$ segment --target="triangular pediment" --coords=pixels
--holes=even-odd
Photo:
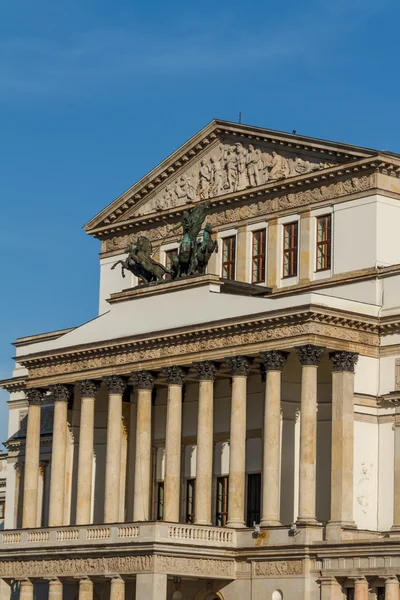
[[[372,156],[374,152],[370,150],[291,134],[286,134],[239,124],[213,121],[142,179],[100,213],[85,226],[87,232],[96,235],[113,225],[167,213],[199,201],[210,200],[299,176],[318,172],[349,162]]]

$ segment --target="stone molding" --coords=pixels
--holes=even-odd
[[[267,371],[282,371],[285,363],[289,354],[288,352],[276,350],[272,350],[270,351],[264,352],[260,355],[263,362],[263,368]]]
[[[231,377],[246,377],[248,376],[253,359],[248,357],[239,355],[240,356],[226,357],[225,362],[227,363]]]
[[[86,351],[77,351],[37,358],[21,358],[20,362],[29,370],[29,380],[37,380],[46,377],[67,377],[68,382],[74,380],[73,373],[120,368],[124,374],[128,374],[136,363],[146,361],[151,362],[151,368],[159,368],[157,361],[163,362],[175,356],[181,362],[184,355],[188,363],[196,362],[196,354],[208,352],[213,360],[223,360],[227,347],[245,349],[251,352],[262,352],[262,345],[284,340],[290,346],[292,339],[299,344],[299,336],[320,336],[325,346],[334,339],[339,347],[350,342],[353,347],[358,344],[361,352],[369,356],[376,356],[379,349],[379,334],[377,325],[371,323],[317,313],[307,312],[290,317],[282,318],[261,318],[251,322],[237,323],[232,326],[215,326],[189,332],[184,335],[180,333],[137,341],[127,341],[122,344],[113,344],[107,347],[92,348]]]
[[[37,406],[42,404],[44,396],[46,395],[46,391],[41,389],[33,388],[34,389],[29,389],[25,392],[28,402],[29,405]]]
[[[146,390],[153,390],[155,383],[155,376],[151,372],[144,370],[133,373],[133,377],[134,383],[139,389]]]
[[[51,386],[50,386],[49,390],[51,393],[54,400],[54,402],[68,402],[70,398],[71,394],[71,387],[66,385],[60,384],[55,384]]]
[[[193,366],[195,367],[197,373],[197,377],[199,381],[214,381],[216,374],[217,370],[217,366],[211,361],[203,361],[194,364]]]
[[[127,379],[124,377],[113,375],[104,377],[104,381],[107,387],[110,394],[123,394],[124,391],[127,385]]]
[[[186,375],[186,370],[178,366],[169,366],[171,367],[166,367],[162,369],[162,371],[166,377],[168,385],[176,385],[183,386]]]
[[[82,380],[78,382],[81,398],[95,398],[97,394],[100,387],[100,383],[94,380],[86,379],[87,380]]]
[[[359,354],[354,352],[339,351],[329,352],[329,357],[332,362],[333,368],[333,372],[349,372],[354,373],[355,365],[357,365]]]
[[[296,347],[296,352],[301,365],[304,366],[317,366],[321,360],[324,350],[324,348],[310,344],[305,345]]]

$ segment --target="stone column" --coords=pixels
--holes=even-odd
[[[112,376],[104,378],[109,391],[108,404],[107,439],[106,458],[105,489],[104,522],[109,523],[118,522],[119,512],[120,472],[121,452],[122,414],[122,399],[126,384],[126,379],[118,376]]]
[[[244,356],[227,357],[226,359],[232,379],[231,409],[230,430],[230,439],[228,505],[228,526],[238,528],[245,526],[245,472],[246,450],[246,415],[247,393],[247,378],[251,364],[251,359]]]
[[[56,579],[51,579],[49,582],[49,589],[48,600],[63,600],[63,585],[61,581],[59,579],[55,578]]]
[[[333,364],[332,385],[332,439],[331,462],[331,518],[328,524],[328,531],[338,527],[354,527],[353,514],[353,489],[354,435],[354,368],[358,358],[358,354],[344,351],[336,351],[328,354]]]
[[[84,380],[79,382],[81,400],[78,461],[76,525],[86,524],[90,524],[91,520],[92,492],[93,463],[94,441],[94,422],[95,398],[99,388],[99,383],[91,380]]]
[[[93,583],[89,578],[85,577],[79,580],[79,600],[93,600]]]
[[[268,221],[267,240],[267,285],[272,288],[276,287],[280,278],[279,265],[280,250],[278,241],[279,237],[279,228],[280,226],[276,217]]]
[[[390,576],[385,579],[385,600],[399,600],[399,582],[397,577],[395,576]]]
[[[199,382],[198,418],[197,431],[196,477],[195,496],[195,524],[211,525],[212,511],[212,482],[213,460],[213,392],[216,369],[215,364],[209,361],[204,361],[195,365]]]
[[[151,417],[152,407],[152,392],[155,380],[153,375],[147,371],[141,371],[134,374],[135,382],[138,388],[138,394],[136,416],[136,433],[135,456],[134,491],[133,516],[133,521],[150,521],[151,488],[151,457],[152,421]]]
[[[37,523],[38,482],[39,472],[40,446],[40,424],[41,406],[45,392],[38,389],[30,389],[25,392],[29,404],[25,452],[24,482],[23,501],[23,509],[22,528],[31,528],[36,527]]]
[[[182,391],[185,375],[185,371],[181,368],[177,366],[173,366],[162,369],[167,378],[168,388],[167,415],[166,431],[165,454],[164,502],[164,520],[167,522],[179,522],[180,508],[180,488],[181,466],[181,441],[182,419]]]
[[[135,598],[138,600],[166,600],[167,596],[167,575],[151,573],[152,574],[138,574],[136,577],[136,593]]]
[[[68,403],[71,393],[71,389],[64,385],[54,385],[49,388],[54,399],[54,415],[53,424],[52,447],[50,487],[49,525],[50,527],[63,525],[65,488],[66,441],[67,433],[67,417]]]
[[[311,216],[311,211],[301,212],[300,218],[299,229],[299,283],[306,284],[310,282],[312,273],[315,267],[311,264],[312,246],[314,238],[312,234],[312,223],[315,217]]]
[[[281,373],[288,355],[287,352],[272,350],[261,354],[266,377],[264,411],[263,446],[262,498],[261,526],[276,526],[281,524],[280,519],[281,447]]]
[[[356,577],[354,583],[354,600],[368,600],[369,593],[368,592],[368,582],[366,578],[362,576],[358,577]]]
[[[19,599],[22,600],[33,600],[33,584],[29,579],[25,579],[21,581],[20,582],[20,594]]]
[[[323,348],[309,344],[296,348],[299,360],[302,366],[301,393],[300,445],[299,488],[299,509],[297,523],[310,524],[316,523],[316,457],[317,435],[317,369],[323,353]]]
[[[121,577],[117,576],[113,577],[111,581],[110,600],[124,600],[125,594],[125,582]],[[136,599],[138,600],[141,598],[139,597]]]

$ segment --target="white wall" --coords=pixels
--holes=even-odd
[[[111,294],[132,287],[137,284],[137,279],[133,274],[128,271],[125,271],[125,278],[122,277],[122,272],[120,264],[112,270],[112,266],[119,260],[123,260],[127,257],[125,253],[118,255],[100,259],[100,279],[99,302],[99,315],[109,310],[110,306],[107,301]]]

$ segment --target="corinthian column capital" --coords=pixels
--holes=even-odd
[[[50,386],[49,390],[51,393],[55,402],[68,402],[69,399],[71,395],[71,388],[68,386],[61,384],[56,384],[51,386]]]
[[[227,364],[230,371],[230,375],[233,377],[247,377],[252,363],[253,359],[248,357],[239,355],[239,356],[230,357],[224,358]]]
[[[197,372],[197,378],[201,381],[214,381],[217,370],[217,366],[213,362],[209,361],[200,362],[193,364]]]
[[[302,346],[296,347],[296,352],[298,356],[300,362],[302,366],[317,366],[321,360],[324,349],[321,347],[310,344],[307,344]]]
[[[282,371],[283,368],[289,353],[284,351],[276,350],[272,350],[261,353],[261,357],[264,365],[265,371]]]
[[[333,372],[349,372],[354,373],[355,366],[358,361],[358,353],[343,351],[334,351],[329,353],[329,357],[332,362],[333,366]]]
[[[146,390],[152,390],[154,386],[155,382],[155,377],[152,373],[148,371],[143,370],[134,373],[133,376],[134,383],[139,389]]]
[[[33,388],[34,389],[29,389],[25,392],[27,400],[29,405],[41,405],[43,401],[43,399],[46,393],[46,391],[41,389]]]
[[[94,398],[99,390],[100,384],[99,382],[93,380],[87,379],[88,380],[83,380],[78,382],[80,393],[82,398]]]
[[[185,379],[186,373],[184,369],[178,366],[170,366],[172,367],[167,367],[162,370],[166,377],[168,385],[183,385]]]
[[[108,388],[110,394],[123,394],[124,391],[127,385],[127,381],[125,377],[113,375],[112,376],[108,376],[104,378],[105,383]]]

